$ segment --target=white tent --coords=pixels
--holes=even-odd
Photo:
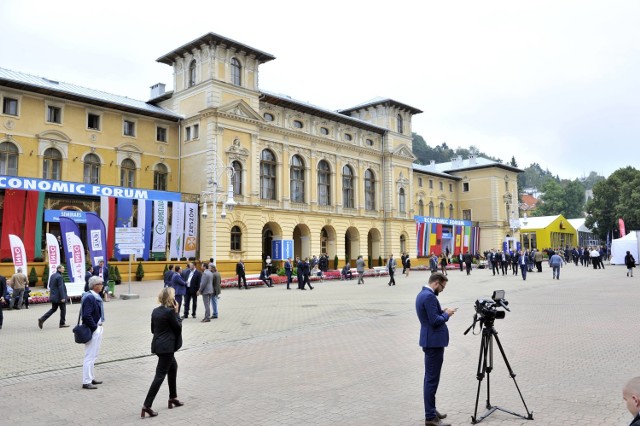
[[[611,256],[610,263],[615,264],[624,265],[624,259],[628,250],[631,253],[638,264],[638,235],[640,231],[632,231],[628,234],[621,238],[613,240],[611,248]]]

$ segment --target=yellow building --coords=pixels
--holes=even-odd
[[[577,231],[570,222],[561,215],[555,216],[529,217],[520,219],[521,226],[520,231],[521,242],[523,249],[530,250],[534,248],[541,250],[549,248],[554,249],[568,247],[575,247],[577,242]]]

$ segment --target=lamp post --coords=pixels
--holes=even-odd
[[[210,200],[213,206],[213,245],[212,249],[213,265],[216,266],[217,258],[217,206],[218,202],[223,202],[222,207],[221,218],[226,219],[227,211],[232,212],[237,203],[233,197],[233,178],[235,171],[232,166],[224,166],[219,172],[217,161],[214,161],[214,166],[212,172],[212,176],[207,183],[212,187],[212,191],[204,191],[200,194],[203,201],[203,209],[201,215],[202,219],[206,220],[208,216],[207,207],[207,201]],[[221,183],[217,180],[226,173],[228,177],[228,185],[226,194],[219,191]],[[226,195],[226,202],[224,198]]]

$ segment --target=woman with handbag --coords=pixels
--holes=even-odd
[[[142,419],[147,414],[151,417],[158,416],[157,412],[151,409],[154,400],[164,380],[168,376],[169,394],[168,409],[185,405],[177,399],[176,379],[178,366],[174,354],[182,345],[182,338],[181,334],[182,326],[179,314],[179,306],[175,299],[175,290],[171,287],[166,287],[161,290],[158,297],[159,306],[153,310],[151,318],[151,329],[153,336],[151,347],[151,352],[157,355],[158,359],[155,376],[144,402],[141,412]]]

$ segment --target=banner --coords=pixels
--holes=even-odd
[[[89,255],[91,265],[95,267],[98,266],[100,261],[104,261],[106,267],[107,266],[108,260],[106,254],[106,231],[104,223],[101,218],[94,213],[90,212],[85,213],[86,225],[86,238]]]
[[[84,292],[85,280],[84,282],[85,268],[85,251],[81,239],[76,235],[71,232],[68,236],[71,254],[67,261],[70,265],[68,272],[71,282],[66,284],[67,288],[67,295],[72,296],[80,295]]]
[[[63,249],[65,253],[66,264],[69,277],[72,283],[75,281],[74,270],[72,266],[73,251],[74,247],[72,241],[76,241],[71,237],[75,237],[80,241],[80,232],[77,224],[72,219],[61,217],[60,222],[61,236],[63,244]],[[81,271],[80,278],[84,281],[84,271]],[[84,250],[82,255],[84,258]],[[80,265],[84,268],[84,265]]]
[[[143,240],[145,245],[142,256],[144,260],[149,260],[150,246],[151,237],[152,231],[151,225],[152,213],[151,208],[152,202],[148,200],[138,200],[137,209],[137,227],[142,229]]]
[[[49,271],[49,276],[45,287],[48,287],[48,283],[51,277],[56,271],[57,268],[60,263],[60,254],[57,239],[55,236],[49,233],[46,233],[46,239],[48,259]]]
[[[7,189],[4,195],[4,204],[2,222],[1,244],[0,257],[5,258],[11,257],[11,248],[8,234],[23,235],[24,221],[24,208],[26,196],[26,191]]]
[[[196,255],[197,243],[198,215],[198,205],[194,203],[185,203],[185,212],[184,243],[183,257],[190,258],[195,258]]]
[[[118,199],[117,203],[116,228],[127,228],[133,226],[133,201],[130,199]],[[121,255],[117,247],[115,249],[115,256],[118,260],[127,259],[129,255]]]
[[[626,233],[625,226],[624,222],[622,218],[620,218],[618,219],[619,223],[620,237],[621,238],[627,235]]]
[[[24,245],[22,241],[19,236],[12,234],[8,235],[10,243],[15,273],[17,273],[19,268],[21,268],[23,273],[28,276],[29,271],[27,271],[27,256]]]
[[[170,245],[170,258],[174,258],[178,259],[183,257],[184,220],[185,205],[181,202],[173,202],[172,206],[171,240]]]
[[[154,201],[153,224],[153,236],[151,250],[152,252],[161,254],[163,257],[166,253],[167,236],[168,214],[168,206],[166,201]]]
[[[26,247],[27,254],[30,258],[41,257],[42,255],[41,248],[42,217],[42,213],[44,205],[45,192],[27,191],[26,197],[25,210],[23,241]]]

